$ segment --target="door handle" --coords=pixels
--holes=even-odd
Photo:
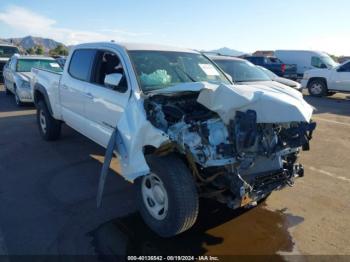
[[[90,99],[93,99],[95,97],[90,93],[85,93],[85,96]]]
[[[68,86],[64,84],[62,85],[62,89],[68,89]]]

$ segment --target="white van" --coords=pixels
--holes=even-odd
[[[275,56],[285,63],[290,64],[297,64],[297,71],[298,77],[302,77],[305,71],[313,69],[328,68],[333,68],[338,65],[327,53],[317,51],[301,50],[275,50]]]

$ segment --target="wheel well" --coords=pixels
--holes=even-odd
[[[307,87],[309,87],[310,84],[315,80],[320,80],[324,82],[326,86],[326,88],[328,88],[327,83],[327,82],[326,78],[320,77],[313,77],[309,79]]]
[[[40,91],[36,90],[34,92],[34,103],[36,104],[40,101],[44,101],[45,103],[45,98],[44,96]]]

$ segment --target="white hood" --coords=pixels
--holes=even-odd
[[[201,82],[181,84],[155,91],[154,94],[160,93],[163,94],[172,94],[180,92],[193,91],[201,92],[200,93],[197,101],[212,111],[217,112],[226,124],[235,117],[236,111],[256,110],[257,116],[257,123],[272,123],[301,122],[299,121],[309,122],[312,116],[313,108],[303,98],[302,94],[298,91],[292,88],[273,81],[268,81],[263,84],[258,82],[247,85],[223,85],[212,84],[205,82]]]
[[[302,94],[292,88],[287,88],[284,86],[280,87],[274,84],[270,86],[264,85],[220,85],[207,87],[201,91],[197,101],[211,110],[217,112],[224,122],[227,123],[235,117],[236,111],[240,111],[255,110],[257,114],[257,123],[272,123],[301,122],[309,122],[312,115],[313,109],[303,98]]]

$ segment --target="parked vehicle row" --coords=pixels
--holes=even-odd
[[[32,72],[31,71],[33,67],[41,68],[47,70],[59,72],[62,70],[58,63],[57,63],[55,59],[49,57],[35,56],[22,56],[18,54],[12,56],[10,60],[6,63],[3,69],[4,85],[5,91],[7,95],[11,93],[14,95],[16,104],[19,106],[25,103],[33,103],[33,91],[30,85],[30,81],[32,76]]]
[[[60,135],[61,125],[65,123],[95,142],[115,152],[120,162],[121,174],[125,179],[134,182],[139,210],[146,224],[160,236],[167,237],[182,233],[192,227],[197,218],[199,207],[199,198],[211,198],[226,204],[231,209],[252,206],[268,197],[271,192],[293,184],[295,178],[303,176],[303,167],[296,161],[300,152],[309,149],[309,142],[316,125],[311,120],[313,109],[303,98],[301,93],[291,88],[275,83],[263,85],[264,80],[272,82],[270,78],[254,65],[246,61],[227,59],[229,63],[224,70],[204,55],[192,50],[162,46],[138,44],[119,44],[110,42],[75,45],[68,57],[63,72],[55,72],[33,67],[31,85],[34,91],[34,101],[37,108],[37,121],[40,133],[45,140],[57,140]],[[237,84],[233,85],[228,73]],[[249,82],[254,79],[255,85]]]

